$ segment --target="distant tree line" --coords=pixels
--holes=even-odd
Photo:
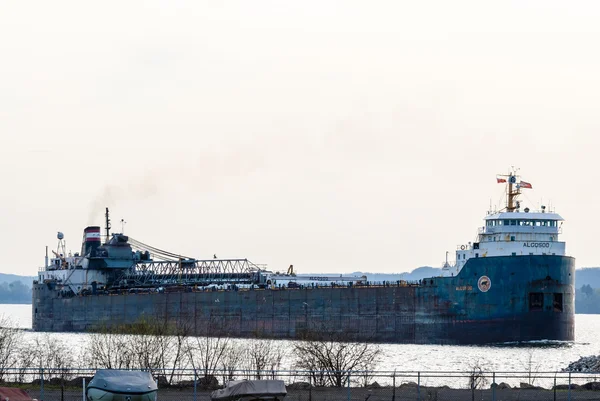
[[[32,295],[31,288],[27,286],[20,281],[13,281],[9,283],[5,282],[0,283],[0,303],[7,304],[30,304],[32,300]]]
[[[587,314],[596,314],[600,313],[600,288],[592,288],[588,283],[576,290],[575,299],[575,309],[576,313]]]

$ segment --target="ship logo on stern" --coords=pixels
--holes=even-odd
[[[481,292],[486,292],[490,289],[491,285],[491,280],[486,276],[481,276],[478,281],[478,287]]]

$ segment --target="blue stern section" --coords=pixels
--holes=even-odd
[[[574,341],[574,324],[575,258],[550,255],[528,255],[470,259],[456,277],[438,277],[425,280],[416,292],[415,339],[417,343],[431,343],[476,344],[542,340],[565,341]]]

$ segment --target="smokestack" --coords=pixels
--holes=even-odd
[[[96,248],[100,246],[101,242],[100,227],[98,226],[90,226],[86,228],[85,227],[84,232],[82,245],[81,256],[89,255],[94,257]]]

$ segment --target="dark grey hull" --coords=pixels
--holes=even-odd
[[[34,331],[79,332],[92,331],[107,326],[116,326],[148,319],[188,326],[192,332],[202,335],[209,331],[238,337],[300,338],[312,332],[331,332],[352,340],[397,343],[477,344],[541,340],[574,341],[574,280],[575,260],[569,256],[524,256],[479,258],[470,260],[456,277],[438,277],[425,280],[418,286],[400,286],[396,282],[387,286],[371,287],[193,292],[80,296],[71,298],[61,298],[45,284],[35,284],[33,290],[33,327]],[[485,275],[492,284],[486,293],[478,289],[478,280]]]

